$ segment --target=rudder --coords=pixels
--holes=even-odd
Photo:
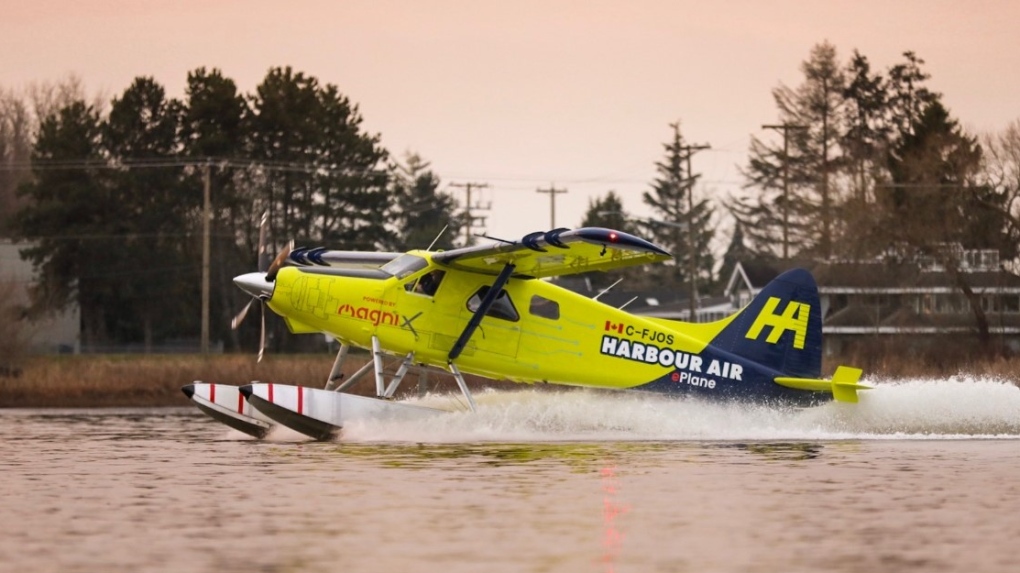
[[[816,283],[812,275],[805,269],[793,269],[782,274],[767,285],[719,334],[710,344],[788,376],[810,378],[820,377],[822,352],[821,306]]]

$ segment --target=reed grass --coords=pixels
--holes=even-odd
[[[325,354],[305,355],[267,355],[260,364],[253,355],[108,355],[38,356],[27,359],[17,372],[0,376],[0,408],[21,407],[119,407],[184,406],[190,403],[180,390],[183,385],[196,381],[241,385],[254,381],[286,383],[322,387],[333,363],[333,356]],[[865,379],[938,378],[961,375],[989,378],[1020,384],[1020,358],[977,359],[961,364],[944,364],[889,354],[879,357],[827,357],[824,372],[831,373],[837,364],[851,364],[865,369]],[[343,368],[347,378],[368,360],[368,354],[352,353]],[[432,375],[430,388],[454,392],[456,388],[450,378]],[[374,378],[368,375],[349,390],[366,395],[374,393]],[[473,387],[519,387],[511,383],[494,382],[468,376],[468,383]],[[411,373],[401,388],[406,392],[414,392],[417,386],[417,374]],[[395,368],[391,360],[389,372]]]
[[[79,356],[33,357],[24,362],[19,375],[0,378],[0,407],[90,407],[113,406],[164,406],[185,405],[190,403],[180,390],[182,386],[195,381],[212,382],[238,385],[261,381],[323,386],[332,366],[333,357],[329,355],[292,355],[266,356],[260,364],[250,355],[80,355]],[[352,355],[345,365],[344,371],[348,376],[366,361],[367,357]],[[374,384],[370,379],[357,384]]]

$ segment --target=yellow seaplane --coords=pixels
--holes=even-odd
[[[398,417],[436,415],[438,410],[392,399],[411,367],[432,367],[453,375],[469,409],[477,408],[463,373],[524,383],[547,383],[611,390],[657,392],[665,395],[810,406],[825,401],[858,402],[860,369],[838,366],[831,379],[821,379],[821,306],[814,278],[804,269],[789,270],[770,283],[744,308],[719,322],[693,323],[635,315],[573,292],[544,279],[666,261],[673,257],[663,248],[631,234],[604,228],[580,228],[531,233],[516,241],[499,241],[445,251],[415,250],[403,254],[288,248],[262,270],[235,277],[235,284],[283,318],[291,332],[326,334],[340,342],[340,348],[324,389],[267,382],[236,386],[195,382],[182,388],[199,408],[217,420],[259,438],[279,423],[319,441],[338,437],[345,423],[360,417]],[[351,347],[369,349],[373,359],[344,381],[340,369]],[[375,377],[375,397],[355,395],[344,391],[371,372]],[[400,367],[387,381],[383,356],[401,358]]]

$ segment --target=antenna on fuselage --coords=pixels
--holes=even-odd
[[[621,310],[623,309],[639,297],[635,296],[617,308]]]
[[[623,280],[623,278],[620,278],[609,286],[602,290],[593,297],[592,296],[592,300],[597,300],[604,294],[608,292]]]
[[[431,252],[435,245],[447,230],[449,226],[447,223],[443,228],[437,235],[430,244],[426,250]]]

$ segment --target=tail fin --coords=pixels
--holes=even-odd
[[[713,340],[711,344],[791,377],[816,378],[821,374],[822,345],[820,300],[815,280],[809,272],[803,269],[794,269],[784,273],[768,284]]]

